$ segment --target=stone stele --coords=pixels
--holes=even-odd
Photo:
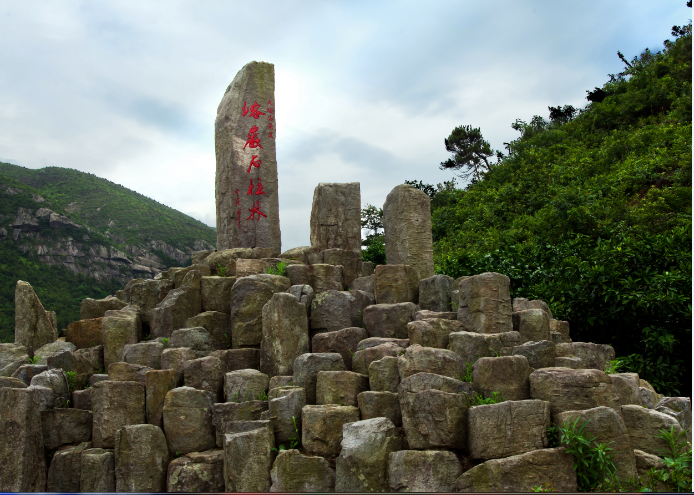
[[[434,276],[432,229],[429,195],[409,185],[397,185],[387,196],[383,208],[383,219],[386,257],[388,265],[409,265],[417,269],[422,279]]]
[[[241,69],[227,89],[219,105],[215,122],[216,180],[217,250],[261,247],[270,248],[278,255],[281,251],[281,239],[279,223],[278,184],[275,137],[276,133],[274,84],[274,65],[266,62],[250,62]]]

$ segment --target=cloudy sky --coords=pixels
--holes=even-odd
[[[309,221],[313,190],[319,182],[360,182],[362,202],[381,206],[392,187],[412,179],[435,184],[453,178],[453,173],[439,170],[438,164],[449,157],[442,142],[458,124],[479,127],[494,150],[519,136],[510,126],[517,118],[528,121],[535,115],[549,116],[547,107],[568,104],[583,108],[586,93],[625,67],[616,54],[619,49],[629,60],[647,48],[661,50],[672,26],[686,24],[692,15],[684,0],[616,0],[376,1],[101,1],[0,1],[0,160],[31,168],[53,166],[73,168],[107,178],[214,226],[215,220],[214,181],[215,177],[214,124],[217,107],[229,83],[246,62],[255,60],[275,63],[279,199],[283,250],[309,244]]]

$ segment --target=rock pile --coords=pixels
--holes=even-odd
[[[510,298],[508,276],[484,273],[458,279],[418,271],[434,266],[426,242],[387,248],[408,263],[373,266],[354,256],[354,208],[348,208],[359,187],[320,184],[314,197],[325,208],[340,207],[340,215],[312,213],[312,246],[278,253],[269,248],[240,248],[194,253],[191,267],[169,269],[151,280],[133,280],[116,297],[82,302],[82,320],[69,325],[65,339],[58,339],[50,319],[27,283],[17,284],[18,332],[16,344],[0,344],[0,491],[111,491],[188,492],[273,491],[307,492],[360,491],[525,491],[548,482],[558,491],[577,491],[573,457],[562,447],[549,447],[547,426],[578,418],[599,442],[612,442],[619,477],[634,477],[663,447],[657,430],[672,427],[691,436],[690,399],[661,396],[634,373],[605,374],[604,369],[615,354],[610,346],[571,341],[568,322],[555,320],[546,302]],[[422,237],[406,191],[398,190],[390,204],[387,222],[397,222],[399,206],[410,209],[407,229],[393,232],[387,243]],[[280,262],[286,263],[286,276],[263,273]],[[476,406],[480,397],[498,397],[501,402]]]

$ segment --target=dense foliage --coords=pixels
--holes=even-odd
[[[0,174],[33,187],[45,198],[53,204],[69,205],[74,204],[72,212],[66,215],[79,224],[85,224],[102,232],[108,231],[121,244],[139,244],[154,239],[166,239],[170,245],[189,245],[198,240],[204,240],[213,244],[217,243],[215,231],[201,222],[120,185],[87,173],[65,168],[51,167],[35,170],[0,162]]]
[[[588,94],[589,105],[577,112],[570,106],[551,108],[550,122],[537,115],[528,123],[518,120],[511,126],[522,133],[520,138],[506,145],[510,153],[466,189],[431,186],[433,235],[436,271],[455,277],[493,270],[510,276],[512,295],[546,300],[556,317],[570,322],[572,339],[613,345],[624,371],[634,371],[667,395],[691,395],[691,138],[691,24],[680,29],[676,42],[665,41],[665,51],[653,54],[648,50],[627,63],[626,70]],[[424,191],[428,185],[411,183]]]

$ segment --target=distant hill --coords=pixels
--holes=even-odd
[[[51,167],[36,170],[0,162],[0,303],[0,341],[13,340],[14,322],[14,286],[17,279],[26,280],[33,285],[47,310],[56,310],[60,327],[79,318],[79,302],[86,297],[104,297],[134,278],[151,278],[162,269],[189,264],[191,252],[213,248],[216,243],[216,231],[195,219],[122,186],[90,174],[70,169]]]

